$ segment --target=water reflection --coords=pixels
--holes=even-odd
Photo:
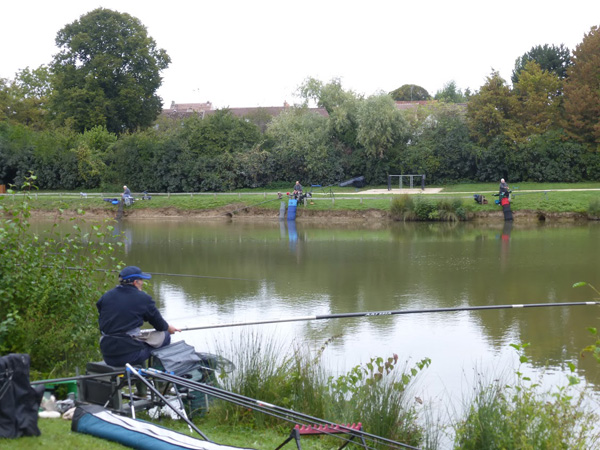
[[[202,223],[179,221],[121,222],[118,228],[127,238],[124,261],[152,272],[200,275],[208,278],[153,277],[151,292],[166,317],[180,326],[260,320],[271,318],[353,312],[590,300],[593,292],[571,287],[576,281],[597,281],[600,224],[570,225],[505,223],[471,224],[324,224],[287,221]],[[444,390],[462,393],[465,373],[475,366],[490,372],[514,363],[515,354],[509,343],[530,342],[531,370],[540,372],[550,366],[563,379],[562,365],[567,361],[575,361],[579,375],[596,384],[598,367],[591,357],[581,361],[579,351],[591,342],[586,327],[598,325],[594,307],[567,307],[393,316],[315,321],[248,327],[287,341],[295,340],[308,348],[318,348],[331,336],[337,336],[324,353],[331,370],[339,373],[374,356],[388,356],[394,353],[414,361],[428,356],[433,360],[425,386],[434,394]],[[190,332],[179,337],[200,348],[214,346],[214,338],[230,340],[242,332],[241,328]]]

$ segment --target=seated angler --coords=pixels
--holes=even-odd
[[[172,334],[180,330],[166,322],[158,310],[151,296],[143,292],[143,284],[145,279],[150,279],[151,275],[143,272],[137,266],[127,266],[119,273],[119,285],[105,293],[96,304],[99,314],[98,320],[101,333],[100,348],[105,362],[112,366],[123,366],[127,363],[134,365],[141,365],[149,358],[152,349],[169,345]],[[146,334],[142,334],[140,329],[144,322],[150,323],[157,331]]]
[[[302,194],[303,188],[299,181],[296,181],[293,192],[294,197],[298,197]]]

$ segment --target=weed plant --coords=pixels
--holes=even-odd
[[[424,441],[424,431],[419,422],[419,415],[409,388],[420,371],[428,366],[430,361],[425,359],[412,368],[398,365],[398,355],[385,359],[381,357],[372,358],[368,363],[354,367],[346,374],[336,377],[326,377],[321,362],[322,354],[330,340],[321,348],[316,357],[311,357],[302,349],[285,349],[270,339],[251,333],[242,335],[228,350],[222,349],[218,352],[229,351],[237,370],[221,380],[224,389],[249,397],[336,423],[362,423],[366,432],[411,445],[418,445]],[[281,425],[283,430],[288,429],[280,422],[223,402],[215,402],[211,410],[211,417],[219,417],[237,426],[244,424],[253,426],[270,425]]]
[[[467,220],[467,209],[461,199],[453,198],[446,198],[442,197],[438,199],[418,197],[413,199],[412,196],[406,194],[395,197],[391,202],[390,211],[391,215],[395,220],[412,221],[445,221],[452,222]]]
[[[596,448],[599,437],[595,428],[598,418],[595,413],[585,408],[583,391],[575,396],[571,396],[573,386],[580,381],[575,377],[569,375],[569,386],[557,388],[553,391],[546,391],[517,370],[515,383],[508,386],[497,380],[489,383],[479,381],[473,398],[468,405],[465,417],[454,424],[455,438],[455,448],[463,450],[521,449],[585,449]],[[519,353],[521,364],[529,362],[523,351],[529,344],[511,344]],[[575,367],[571,365],[572,372]]]
[[[596,220],[600,220],[600,198],[596,197],[590,199],[589,204],[588,211],[587,209],[588,217],[592,218]]]

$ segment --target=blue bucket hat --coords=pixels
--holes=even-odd
[[[139,267],[135,266],[128,266],[123,268],[119,275],[120,278],[124,280],[143,279],[151,279],[151,275],[143,272]]]

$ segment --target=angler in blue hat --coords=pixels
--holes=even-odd
[[[138,266],[127,266],[119,273],[119,285],[105,293],[96,304],[99,314],[99,326],[102,336],[100,340],[100,348],[105,362],[112,366],[123,366],[127,363],[134,365],[142,365],[149,357],[152,349],[169,345],[171,340],[171,335],[180,330],[166,322],[158,310],[154,301],[151,296],[143,291],[144,280],[151,279],[151,275],[143,272]],[[156,332],[141,334],[141,327],[144,322],[148,322],[155,328]]]

